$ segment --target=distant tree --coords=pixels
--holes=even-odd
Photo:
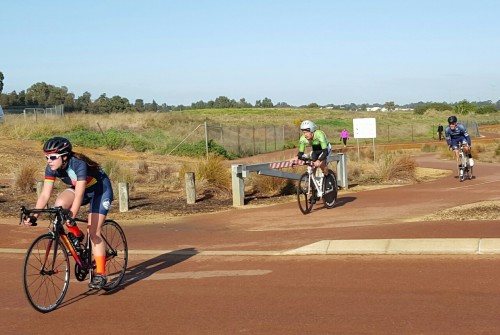
[[[238,103],[238,106],[236,107],[243,108],[251,108],[253,107],[251,103],[247,102],[245,98],[241,98]]]
[[[307,105],[307,108],[319,108],[319,105],[316,103],[309,103],[311,104]]]
[[[65,97],[63,102],[65,111],[74,111],[76,108],[76,104],[75,95],[72,93],[67,93]]]
[[[40,82],[33,85],[29,88],[27,89],[26,96],[27,100],[27,104],[45,106],[45,105],[50,93],[50,89],[48,85],[44,82]]]
[[[476,113],[479,114],[490,114],[498,112],[498,111],[495,105],[493,104],[489,104],[491,105],[484,105],[477,107]]]
[[[159,107],[159,106],[155,100],[153,98],[152,105],[151,103],[154,112],[158,111]]]
[[[48,89],[48,95],[45,101],[44,105],[47,106],[52,106],[56,105],[63,104],[66,99],[67,95],[69,94],[68,91],[67,87],[64,86],[60,87],[61,88],[51,85],[47,85]]]
[[[136,99],[134,104],[134,108],[139,112],[143,112],[145,109],[144,103],[143,99]]]
[[[388,110],[389,111],[393,111],[395,109],[395,105],[394,101],[389,101],[384,104],[384,108]]]
[[[255,104],[255,107],[260,108],[271,108],[273,107],[273,103],[272,103],[271,99],[270,99],[266,97],[261,101],[262,100],[257,100]]]
[[[467,115],[475,111],[476,109],[476,107],[471,103],[468,100],[464,99],[455,105],[454,108],[455,113],[459,115]]]
[[[91,97],[91,92],[90,94],[87,90],[86,92],[84,92],[82,96],[78,97],[76,101],[76,107],[75,105],[76,110],[82,111],[86,113],[89,113],[91,110],[91,104],[92,106]]]
[[[207,108],[208,104],[201,100],[195,103],[192,103],[191,106],[192,109],[203,109]]]
[[[500,110],[500,101],[499,99],[496,103],[496,109],[499,110]]]
[[[125,112],[129,110],[129,108],[130,104],[128,99],[118,96],[113,96],[108,102],[107,108],[105,112],[108,113]]]
[[[280,108],[287,108],[291,107],[288,103],[284,102],[278,102],[275,106],[275,107]]]
[[[97,99],[91,104],[90,113],[95,114],[101,114],[108,113],[109,111],[109,106],[108,108],[109,103],[109,99],[106,95],[105,93],[104,93],[100,95],[98,99]]]
[[[235,103],[236,104],[234,100],[230,100],[228,97],[224,96],[220,96],[214,100],[213,108],[229,108],[234,107]]]

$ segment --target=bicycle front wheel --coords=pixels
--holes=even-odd
[[[108,279],[107,283],[103,288],[104,290],[108,291],[117,287],[122,281],[126,270],[128,259],[128,248],[126,238],[123,230],[116,221],[106,220],[102,228],[101,234],[106,244],[106,274]]]
[[[468,176],[469,180],[472,180],[473,178],[473,166],[469,166]]]
[[[23,276],[24,291],[28,300],[34,309],[40,312],[45,313],[52,311],[62,302],[68,289],[70,276],[70,264],[66,248],[61,244],[56,244],[53,236],[48,233],[37,238],[29,248],[25,258]],[[58,245],[57,252],[55,250],[55,245]]]
[[[300,211],[305,215],[311,212],[313,206],[314,196],[312,189],[312,185],[310,185],[309,175],[305,172],[300,178],[297,187],[297,198]]]
[[[336,202],[337,198],[338,189],[337,184],[337,179],[335,173],[331,170],[329,170],[329,175],[325,176],[324,185],[324,189],[325,188],[323,197],[324,205],[327,208],[333,208]]]

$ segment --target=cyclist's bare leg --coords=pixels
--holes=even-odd
[[[102,214],[96,213],[89,213],[88,220],[88,227],[91,240],[92,244],[92,248],[94,256],[97,263],[99,257],[106,257],[105,249],[106,251],[105,244],[101,236],[101,228],[107,216]],[[101,270],[106,264],[95,264],[99,266],[97,267],[98,272],[103,272],[100,274],[106,274]]]
[[[59,194],[55,201],[54,207],[55,206],[60,206],[66,209],[69,209],[72,205],[75,198],[75,196],[74,192],[70,189],[66,189]]]

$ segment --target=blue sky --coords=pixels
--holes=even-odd
[[[54,1],[2,1],[0,8],[0,25],[1,29],[0,70],[4,75],[4,93],[23,90],[38,82],[66,87],[77,96],[89,91],[94,99],[105,93],[109,97],[117,95],[128,98],[132,103],[139,98],[147,102],[188,105],[199,100],[208,101],[222,95],[237,100],[244,98],[252,104],[267,97],[275,103],[284,102],[293,105],[309,104],[380,103],[391,101],[400,104],[422,101],[448,102],[485,100],[500,101],[500,0],[465,1],[461,0],[308,0],[297,1],[231,0]]]

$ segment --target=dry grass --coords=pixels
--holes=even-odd
[[[397,183],[412,182],[416,180],[415,174],[416,164],[415,159],[407,155],[384,154],[375,164],[374,169],[375,175],[379,177],[383,182],[393,182]]]
[[[253,174],[248,179],[248,183],[252,193],[256,193],[261,194],[265,196],[286,195],[294,194],[296,191],[295,181],[282,178]]]
[[[184,180],[186,172],[194,172],[196,180],[195,181],[197,190],[201,190],[202,195],[206,197],[225,198],[231,198],[231,171],[226,167],[223,157],[216,155],[209,155],[209,157],[200,159],[194,163],[194,167],[184,165],[180,168],[178,180],[179,178],[184,186],[185,182]]]
[[[19,167],[14,173],[14,185],[15,189],[21,192],[26,193],[33,192],[36,188],[37,175],[40,171],[39,167],[29,163],[25,163]]]
[[[136,174],[132,172],[130,168],[122,164],[118,161],[113,159],[108,159],[103,162],[102,167],[112,182],[113,184],[113,188],[116,188],[117,184],[123,182],[128,183],[130,191],[135,188]]]
[[[447,209],[419,218],[412,220],[415,221],[435,221],[450,220],[454,221],[473,220],[499,220],[500,205],[500,201],[492,200],[469,204]]]

